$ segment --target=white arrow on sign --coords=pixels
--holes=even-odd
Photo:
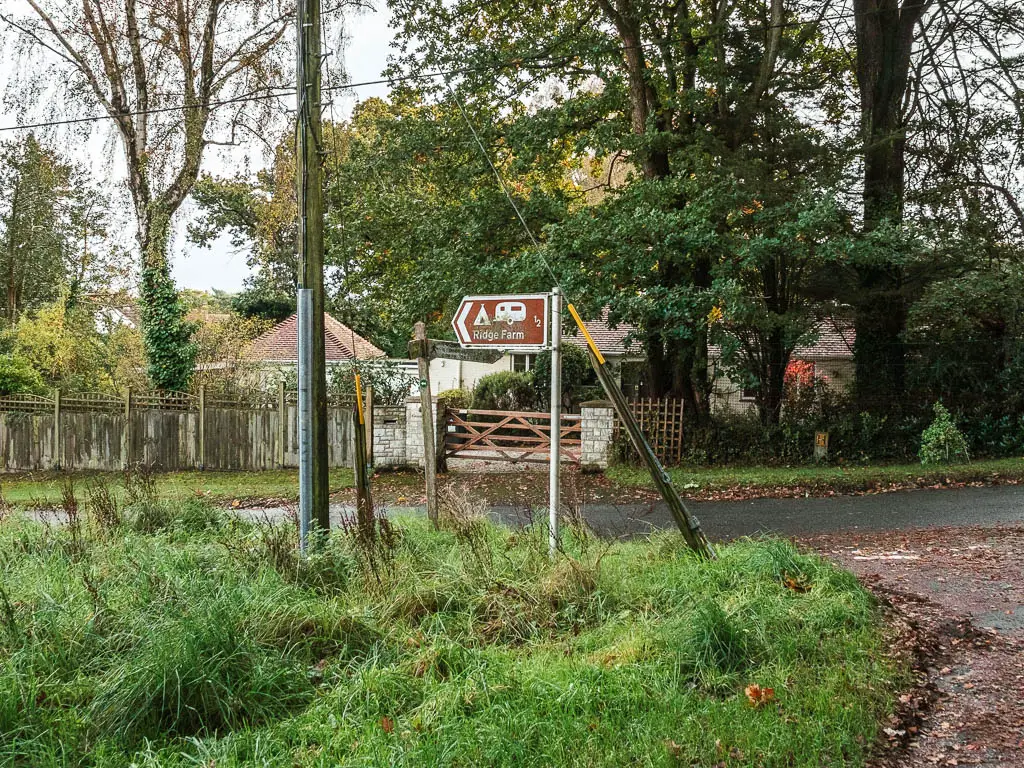
[[[471,338],[468,330],[466,326],[466,321],[469,313],[474,303],[470,301],[465,301],[462,306],[462,308],[456,319],[457,328],[460,332],[460,339],[467,339]]]

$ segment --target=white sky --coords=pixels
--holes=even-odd
[[[178,235],[172,248],[172,270],[179,287],[207,290],[214,288],[229,291],[238,291],[249,272],[245,252],[235,252],[226,238],[222,238],[207,249],[199,248],[186,242],[182,234],[194,211],[188,202],[179,213],[176,230]],[[386,8],[376,12],[365,12],[346,20],[348,43],[346,50],[340,52],[351,83],[379,79],[387,62],[392,36],[388,23],[389,15]],[[99,126],[93,133],[90,141],[75,148],[60,148],[79,162],[90,163],[97,178],[105,178],[116,184],[123,181],[124,172],[120,145],[109,140],[110,132]],[[334,96],[334,116],[339,119],[348,117],[357,101],[373,96],[385,96],[389,90],[386,85],[375,85]],[[228,154],[209,151],[204,158],[203,171],[225,175],[237,173],[240,159],[237,152]],[[0,58],[0,89],[4,89],[13,64],[10,57]],[[0,104],[0,126],[18,125],[18,116],[6,111]],[[19,11],[25,5],[24,0],[0,0],[5,10]],[[7,43],[12,32],[4,26],[0,28],[0,39]],[[261,159],[249,152],[249,164],[254,172]],[[18,133],[0,132],[0,139],[14,138]],[[131,233],[125,232],[124,245],[133,245]],[[329,98],[325,93],[325,116],[331,115],[326,106]],[[131,222],[131,214],[125,210],[125,221]],[[328,61],[328,66],[338,60],[332,56]]]
[[[186,243],[183,237],[178,237],[173,256],[173,274],[180,287],[208,290],[212,288],[230,291],[240,290],[244,279],[249,273],[245,252],[235,252],[225,236],[207,250]],[[345,21],[350,39],[347,49],[342,53],[350,83],[379,79],[386,65],[393,33],[388,26],[389,13],[386,8],[376,12],[367,12]],[[384,85],[359,88],[355,92],[335,96],[334,115],[339,119],[349,116],[356,102],[374,96],[387,96],[388,88]],[[204,169],[214,173],[232,173],[223,159],[212,155],[205,160]],[[179,232],[183,229],[191,212],[185,210],[181,217]],[[330,116],[327,106],[329,96],[325,93],[324,116]]]

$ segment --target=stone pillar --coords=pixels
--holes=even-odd
[[[606,469],[610,464],[614,431],[615,413],[612,403],[608,401],[589,401],[581,404],[581,468],[585,471],[598,471]]]
[[[406,441],[406,464],[411,467],[424,468],[424,448],[421,422],[421,407],[419,398],[407,400],[405,408],[406,427],[405,431]],[[437,398],[432,399],[433,422],[436,426],[439,416]],[[438,452],[443,451],[443,445],[437,445]],[[438,434],[444,434],[438,424]]]
[[[407,430],[410,423],[415,427],[419,422],[408,422],[406,405],[393,406],[375,405],[373,411],[372,430],[374,466],[378,468],[401,468],[407,466],[409,462],[407,454]]]

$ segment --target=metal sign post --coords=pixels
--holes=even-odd
[[[313,505],[312,491],[313,483],[313,470],[312,465],[313,445],[312,424],[313,420],[312,375],[313,360],[312,339],[312,319],[313,315],[312,300],[312,289],[300,288],[297,293],[298,327],[298,418],[299,444],[299,545],[301,553],[307,552]]]
[[[558,529],[561,420],[561,290],[555,286],[550,294],[523,294],[475,296],[464,297],[451,322],[460,346],[477,354],[487,350],[523,353],[551,349],[551,381],[549,473],[549,553],[552,558],[556,555],[559,542]],[[417,356],[428,357],[428,352],[424,349]],[[423,338],[419,343],[427,346],[428,342]],[[477,359],[475,355],[464,358]]]
[[[550,330],[551,346],[550,432],[549,471],[549,556],[553,559],[556,555],[559,541],[558,530],[558,516],[560,497],[560,450],[561,428],[561,307],[562,299],[560,289],[556,287],[552,289],[551,300]]]

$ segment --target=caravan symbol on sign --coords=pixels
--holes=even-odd
[[[549,294],[544,294],[523,295],[473,296],[464,298],[453,320],[453,326],[461,346],[466,347],[500,349],[514,349],[520,351],[538,351],[546,348],[548,344],[549,314]]]

